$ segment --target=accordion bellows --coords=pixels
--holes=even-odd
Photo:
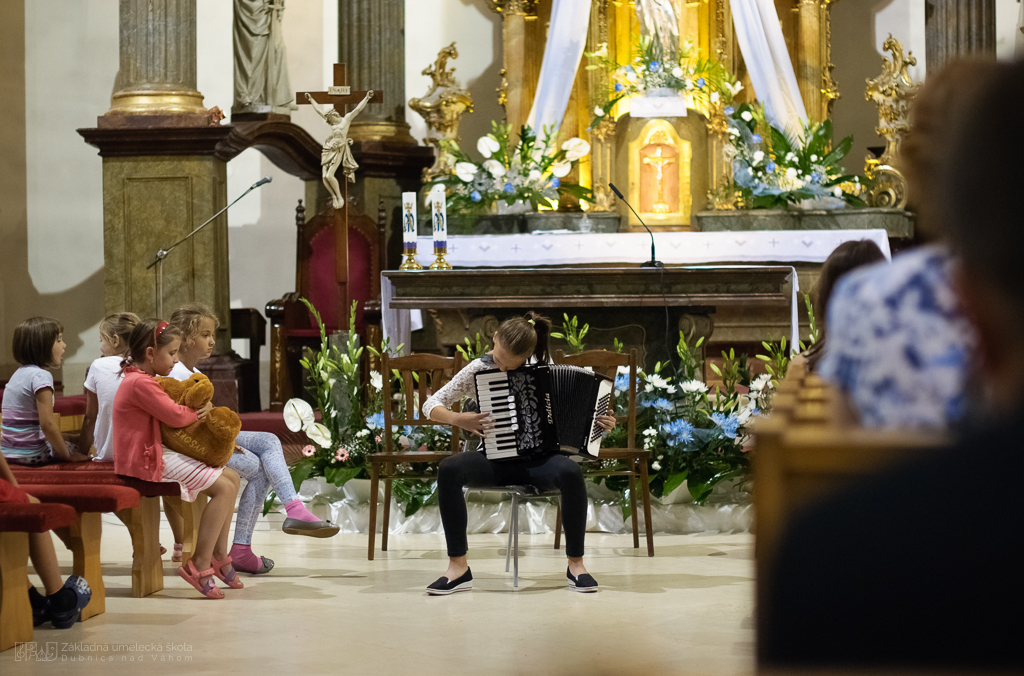
[[[579,367],[560,365],[537,365],[504,372],[497,369],[481,371],[475,374],[476,393],[481,413],[489,413],[496,426],[483,437],[483,451],[488,458],[493,460],[542,456],[560,452],[598,458],[602,432],[596,423],[597,416],[608,412],[613,390],[613,380]]]

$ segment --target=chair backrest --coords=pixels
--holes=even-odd
[[[616,422],[627,424],[627,449],[635,449],[636,427],[636,404],[638,388],[638,351],[634,347],[627,353],[617,353],[604,350],[591,350],[571,355],[565,355],[563,349],[556,350],[554,360],[558,364],[592,368],[596,372],[615,380],[619,366],[629,367],[628,389],[625,393],[627,399],[627,416],[616,416]],[[616,390],[613,394],[613,408],[622,393]]]
[[[297,224],[299,228],[299,238],[297,250],[297,291],[313,303],[329,330],[348,327],[348,306],[353,299],[359,301],[357,312],[357,331],[362,331],[363,315],[367,309],[379,310],[380,300],[381,243],[377,222],[349,205],[344,210],[327,210],[316,215],[308,221],[304,221],[304,210],[297,209]],[[345,244],[341,247],[336,246],[339,241]]]
[[[389,454],[393,449],[391,425],[428,426],[438,424],[424,417],[422,407],[429,397],[455,376],[464,367],[464,361],[460,354],[450,358],[431,354],[416,354],[400,357],[391,357],[386,353],[382,355],[385,449]],[[394,418],[392,411],[392,370],[397,370],[401,377],[406,414],[406,418]],[[451,452],[456,452],[459,448],[460,427],[452,426]],[[461,403],[456,403],[451,409],[457,412],[460,410]]]

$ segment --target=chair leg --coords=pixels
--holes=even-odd
[[[100,559],[100,547],[102,531],[102,514],[93,512],[81,513],[76,522],[66,529],[59,529],[66,532],[61,538],[73,555],[73,574],[85,579],[92,591],[92,596],[88,605],[81,611],[80,622],[105,612],[105,590]]]
[[[163,589],[163,566],[159,551],[160,497],[143,497],[139,506],[117,512],[116,516],[125,524],[130,534],[133,548],[132,581],[132,596],[136,598],[145,597]]]
[[[183,545],[181,565],[185,566],[194,556],[202,514],[209,497],[200,493],[194,502],[190,503],[178,497],[172,499],[172,503],[176,501],[183,525]]]
[[[374,560],[377,507],[378,501],[379,479],[379,463],[371,462],[370,507],[368,527],[368,560]]]
[[[8,650],[17,644],[31,642],[33,637],[32,611],[27,592],[28,580],[29,537],[25,532],[0,532],[0,651]]]
[[[632,472],[629,476],[629,496],[631,511],[631,517],[634,545],[634,549],[639,549],[639,535],[636,493],[636,476]],[[635,459],[634,464],[633,471],[636,471]]]
[[[640,477],[642,501],[643,505],[648,554],[649,558],[654,556],[654,543],[653,539],[654,535],[651,507],[650,487],[648,477],[648,471],[646,459],[639,459],[640,469]]]
[[[514,590],[518,590],[518,545],[519,523],[519,516],[518,501],[516,501],[513,513],[513,527],[514,535],[513,539],[514,561]]]
[[[562,528],[561,507],[560,498],[558,498],[556,514],[555,532],[554,549],[559,551],[560,545]]]
[[[392,490],[392,478],[385,478],[385,485],[381,546],[382,551],[387,551],[388,547],[388,542],[390,513]],[[387,474],[391,474],[395,471],[390,463],[384,467]]]
[[[506,564],[505,573],[509,572],[510,568],[510,561],[512,553],[513,541],[513,533],[515,529],[515,514],[517,513],[518,505],[518,495],[514,493],[512,495],[512,504],[510,512],[510,516],[508,522],[508,543],[506,557]]]

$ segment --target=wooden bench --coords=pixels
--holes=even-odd
[[[39,533],[70,526],[78,520],[75,510],[67,505],[55,504],[1,504],[0,509],[0,651],[8,650],[17,643],[33,641],[32,610],[28,595],[29,533]]]
[[[922,452],[942,446],[949,441],[946,436],[935,432],[878,430],[858,427],[851,424],[844,412],[844,405],[837,391],[813,375],[806,375],[802,368],[794,368],[778,386],[770,415],[754,424],[755,449],[752,458],[755,485],[754,498],[756,535],[755,550],[757,610],[757,629],[759,637],[764,635],[769,614],[766,604],[771,583],[771,570],[780,542],[792,518],[802,509],[854,479],[870,474]]]
[[[82,621],[105,612],[105,590],[100,559],[100,546],[102,531],[102,513],[116,513],[138,507],[141,499],[140,493],[134,489],[122,486],[100,485],[50,485],[31,484],[23,486],[23,490],[46,504],[65,504],[76,510],[76,519],[71,525],[54,530],[73,555],[73,574],[84,578],[92,590],[92,598],[81,614]]]
[[[93,485],[122,486],[136,490],[142,496],[138,506],[121,510],[115,513],[128,529],[133,544],[132,597],[144,597],[163,589],[163,565],[159,551],[160,499],[163,495],[180,498],[180,489],[177,483],[167,482],[149,482],[114,473],[111,463],[63,463],[31,468],[11,466],[17,480],[26,490],[33,485]]]

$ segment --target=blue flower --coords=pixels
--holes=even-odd
[[[765,167],[768,172],[774,172],[777,167],[776,163],[773,161],[771,161],[767,163],[766,167]]]
[[[470,195],[472,201],[477,202],[481,201],[482,197],[479,191],[473,190]]]
[[[622,84],[620,83],[615,83],[614,88],[615,92],[622,92],[624,88]]]
[[[372,415],[366,418],[366,422],[369,429],[383,429],[384,423],[384,412],[380,412]]]
[[[818,172],[813,172],[810,176],[810,180],[813,182],[818,183],[821,181],[821,176]]]
[[[662,425],[661,429],[668,437],[669,442],[676,445],[680,445],[693,440],[693,427],[689,422],[680,419],[669,422]]]
[[[503,188],[504,192],[510,194],[515,192],[515,189],[512,183],[508,182],[506,183],[505,183]]]
[[[411,438],[415,432],[414,427],[406,425],[402,429],[402,435]]]
[[[656,61],[649,63],[649,69],[653,72],[657,72],[660,68],[660,63]]]
[[[755,133],[752,137],[752,141],[755,143],[761,143],[763,139],[762,139],[761,135]]]
[[[665,411],[669,411],[673,410],[674,406],[672,402],[664,398],[659,398],[651,402],[651,406],[657,409]]]
[[[726,106],[723,111],[725,115],[731,115],[735,112],[735,108],[732,106]]]
[[[740,424],[738,419],[734,415],[726,416],[720,412],[716,412],[711,415],[712,420],[717,426],[721,428],[723,435],[730,438],[735,438]]]
[[[629,374],[621,374],[616,376],[614,383],[614,390],[621,392],[627,392],[629,385]]]
[[[560,186],[560,180],[556,177],[552,177],[550,180],[550,185],[555,188],[561,187]]]
[[[704,78],[698,78],[695,84],[699,88],[701,88],[705,86],[706,82]]]

